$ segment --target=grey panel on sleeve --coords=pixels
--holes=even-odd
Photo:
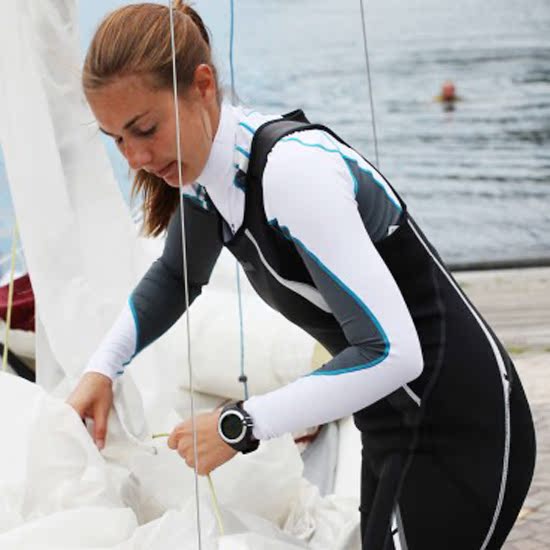
[[[391,201],[386,191],[370,172],[359,168],[358,163],[351,159],[344,159],[357,183],[356,199],[361,217],[364,225],[372,241],[376,243],[386,237],[388,234],[390,226],[398,224],[398,221],[401,214],[401,207]]]
[[[339,323],[350,345],[340,353],[312,374],[336,374],[369,368],[383,361],[389,353],[389,343],[383,330],[365,304],[347,288],[337,277],[300,243],[294,240],[298,251],[304,262],[317,288],[326,300]]]
[[[180,208],[177,209],[169,223],[164,249],[161,257],[155,261],[138,284],[131,296],[137,324],[137,339],[136,354],[168,330],[185,311],[185,290],[183,276],[183,257]],[[201,292],[202,286],[208,283],[211,273],[222,248],[219,214],[215,211],[207,211],[185,197],[184,202],[184,217],[186,229],[186,248],[190,304]]]

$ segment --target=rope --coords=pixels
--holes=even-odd
[[[174,20],[173,10],[173,1],[169,0],[170,30],[170,34],[172,54],[172,62],[173,84],[175,119],[176,125],[176,136],[179,194],[181,218],[182,247],[183,253],[183,272],[185,295],[187,330],[187,355],[190,397],[191,419],[193,439],[194,465],[194,481],[196,508],[197,531],[198,549],[202,550],[202,544],[200,514],[198,473],[198,461],[197,436],[195,422],[195,414],[191,347],[190,322],[189,306],[190,302],[189,298],[186,243],[186,237],[184,213],[182,168],[179,112],[177,78]]]
[[[207,476],[209,485],[213,500],[214,510],[220,534],[220,536],[224,536],[224,528],[222,519],[219,506],[217,497],[213,482],[210,475]]]
[[[224,528],[218,500],[212,479],[209,473],[207,477],[208,479],[209,485],[213,502],[214,511],[218,525],[220,536],[224,536]],[[152,435],[153,439],[169,437],[170,433],[157,433]]]
[[[372,127],[374,143],[376,164],[377,168],[380,168],[380,163],[379,159],[377,135],[375,119],[375,113],[371,79],[367,40],[366,23],[365,12],[363,0],[360,0],[360,4],[362,27],[363,40],[367,77],[368,81],[369,95],[371,115]]]
[[[7,370],[8,360],[9,338],[11,322],[11,317],[13,306],[14,283],[15,277],[15,272],[17,249],[17,239],[18,233],[17,226],[15,223],[13,230],[11,260],[10,281],[8,291],[8,298],[5,335],[4,344],[2,364],[2,369],[5,373]]]
[[[238,302],[239,324],[240,348],[240,371],[239,382],[243,384],[244,398],[246,401],[249,397],[248,384],[248,379],[245,370],[245,357],[244,334],[244,321],[242,303],[242,296],[240,278],[241,268],[239,262],[235,259],[236,271],[236,281]],[[236,91],[235,82],[234,59],[234,37],[235,19],[234,0],[230,0],[230,33],[229,56],[231,91],[231,100],[232,106],[236,106]]]

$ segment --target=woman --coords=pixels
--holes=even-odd
[[[188,273],[190,302],[207,282],[222,246],[229,248],[243,266],[252,285],[266,302],[311,334],[329,350],[334,358],[315,372],[273,392],[197,417],[198,473],[206,474],[240,452],[251,452],[263,440],[353,414],[363,440],[361,513],[364,548],[455,549],[500,548],[515,520],[531,481],[535,453],[532,420],[520,382],[505,350],[445,268],[438,255],[408,213],[402,200],[376,168],[324,127],[308,125],[298,112],[282,120],[222,104],[206,30],[199,16],[189,6],[178,4],[175,19],[177,68]],[[167,230],[165,249],[130,296],[129,303],[91,360],[69,401],[81,415],[94,417],[96,443],[104,446],[107,414],[112,402],[111,381],[121,375],[133,356],[167,330],[185,311],[178,185],[179,180],[168,9],[155,3],[127,6],[109,15],[97,30],[85,60],[83,87],[101,130],[112,137],[136,174],[134,190],[144,192],[145,230],[152,236]],[[190,466],[194,466],[191,426],[189,420],[174,429],[168,440]]]

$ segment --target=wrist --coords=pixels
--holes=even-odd
[[[253,419],[244,408],[242,401],[230,403],[223,407],[218,419],[218,433],[223,441],[234,449],[246,454],[257,449],[259,445],[259,441],[253,435]]]
[[[113,382],[123,374],[124,367],[113,361],[109,361],[107,357],[104,356],[107,354],[96,353],[89,361],[82,374],[84,375],[89,374],[99,374]]]
[[[114,381],[107,375],[100,372],[94,371],[85,371],[81,378],[94,379],[97,383],[112,386]]]

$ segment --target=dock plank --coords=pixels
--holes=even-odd
[[[455,278],[468,296],[482,314],[505,345],[516,353],[531,351],[550,352],[550,268],[528,268],[493,271],[463,272],[455,274]]]

